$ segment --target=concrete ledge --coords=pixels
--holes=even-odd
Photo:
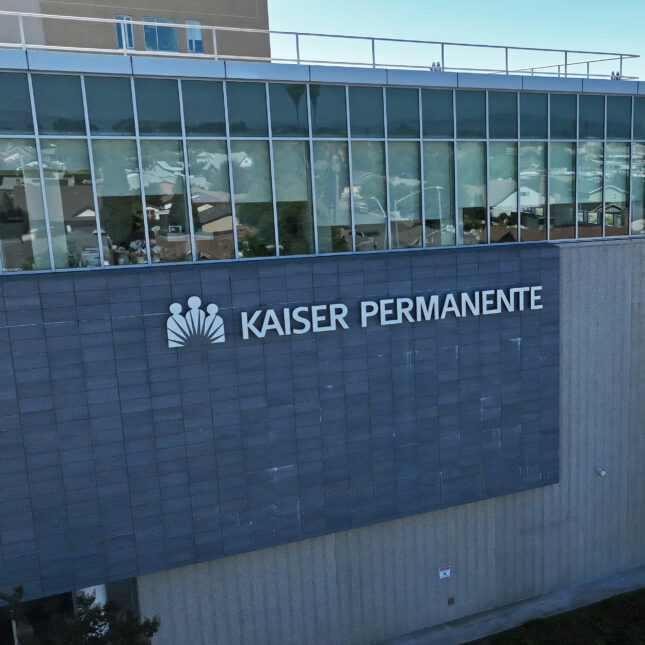
[[[344,83],[353,84],[361,84],[384,85],[387,83],[387,71],[383,69],[352,67],[330,66],[322,66],[312,65],[310,68],[310,81],[315,82]]]
[[[26,52],[20,50],[4,49],[0,51],[0,69],[14,69],[27,70],[28,68]]]
[[[637,84],[638,87],[637,92],[639,94],[645,94],[645,82],[641,81],[638,81]]]
[[[28,50],[27,55],[29,69],[37,71],[92,73],[105,73],[130,75],[132,71],[132,65],[130,56],[102,54],[80,54],[68,52],[57,52],[33,50]]]
[[[522,77],[518,76],[501,74],[486,74],[458,73],[458,87],[470,88],[493,89],[522,90]]]
[[[523,90],[536,91],[574,92],[582,92],[582,78],[576,78],[550,77],[532,76],[522,76]]]
[[[613,596],[645,587],[645,566],[563,588],[529,599],[470,616],[434,627],[391,639],[380,641],[376,645],[459,645],[513,628],[531,620],[547,617],[592,604]]]
[[[601,79],[582,79],[583,92],[596,93],[621,94],[635,94],[638,89],[638,82],[630,81],[616,81]]]
[[[453,72],[438,72],[418,70],[412,70],[392,69],[387,71],[387,81],[388,85],[400,85],[420,87],[457,87],[457,74]]]
[[[132,73],[136,75],[153,76],[197,77],[202,78],[225,78],[225,67],[222,61],[211,60],[181,59],[169,57],[146,57],[132,56]]]
[[[305,65],[274,63],[226,61],[225,66],[227,79],[262,80],[309,81],[309,66]]]

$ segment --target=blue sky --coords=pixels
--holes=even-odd
[[[529,2],[522,0],[392,0],[323,0],[315,3],[310,0],[268,0],[270,29],[431,40],[632,53],[645,56],[645,0],[544,0]],[[352,42],[351,47],[338,41],[303,39],[301,47],[302,56],[326,59],[342,57],[357,62],[369,58],[369,45]],[[503,66],[503,52],[448,48],[446,55],[446,66],[483,67]],[[381,46],[377,53],[379,60],[388,63],[430,64],[439,57],[438,50],[423,47],[409,48]],[[541,65],[557,62],[553,55],[512,54],[510,66]],[[274,54],[294,55],[293,39],[274,38],[272,42]],[[623,73],[645,79],[645,59],[625,62]],[[601,64],[594,68],[609,75],[617,64]]]

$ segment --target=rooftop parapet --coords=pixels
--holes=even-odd
[[[316,64],[378,68],[487,73],[491,74],[597,78],[617,80],[637,80],[636,76],[624,75],[624,62],[640,56],[628,53],[544,48],[346,35],[187,24],[150,22],[141,20],[100,18],[13,11],[0,11],[0,48],[123,55],[184,57],[196,59],[235,60],[300,64]],[[170,48],[150,49],[150,39],[145,36],[154,30],[171,33]],[[248,54],[243,38],[270,42],[269,55]],[[478,66],[469,66],[466,60],[478,60]],[[236,39],[240,41],[237,47],[231,45]]]

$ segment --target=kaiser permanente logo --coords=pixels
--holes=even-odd
[[[490,315],[526,310],[541,310],[541,285],[525,287],[518,287],[446,294],[361,301],[358,306],[361,327],[367,327],[370,323],[384,326],[444,319],[449,316],[460,318],[469,316]],[[263,309],[241,313],[242,339],[247,340],[253,337],[263,338],[270,332],[283,336],[334,331],[341,329],[349,329],[348,306],[342,303]],[[188,310],[184,315],[181,303],[171,303],[167,325],[168,347],[182,347],[195,337],[213,344],[225,342],[224,324],[216,304],[208,304],[204,312],[200,297],[192,296],[187,300]]]

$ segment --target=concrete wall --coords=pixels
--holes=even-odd
[[[558,484],[274,548],[138,578],[141,606],[146,615],[159,614],[163,622],[157,645],[185,642],[214,645],[361,644],[396,636],[540,594],[553,589],[644,564],[645,452],[645,337],[645,240],[561,244],[560,339],[560,480]],[[452,565],[451,579],[438,580],[438,566]],[[606,478],[596,476],[597,468],[606,468]]]
[[[129,15],[135,20],[142,20],[146,17],[155,17],[176,20],[179,25],[189,20],[200,20],[203,25],[257,29],[268,29],[268,13],[267,0],[171,0],[154,0],[134,5],[126,0],[115,0],[107,4],[99,0],[0,0],[0,10],[32,12],[65,16],[75,16],[113,19],[117,15]],[[39,44],[80,47],[117,48],[114,24],[96,22],[92,23],[55,19],[24,18],[25,31],[29,44]],[[242,34],[234,32],[217,32],[218,54],[269,57],[270,47],[268,36],[260,34]],[[16,20],[10,17],[0,20],[0,40],[14,43],[18,33]],[[138,26],[134,28],[135,50],[145,50],[143,27]],[[203,31],[204,53],[213,53],[213,42],[210,32]],[[185,30],[179,29],[180,52],[187,52]]]

